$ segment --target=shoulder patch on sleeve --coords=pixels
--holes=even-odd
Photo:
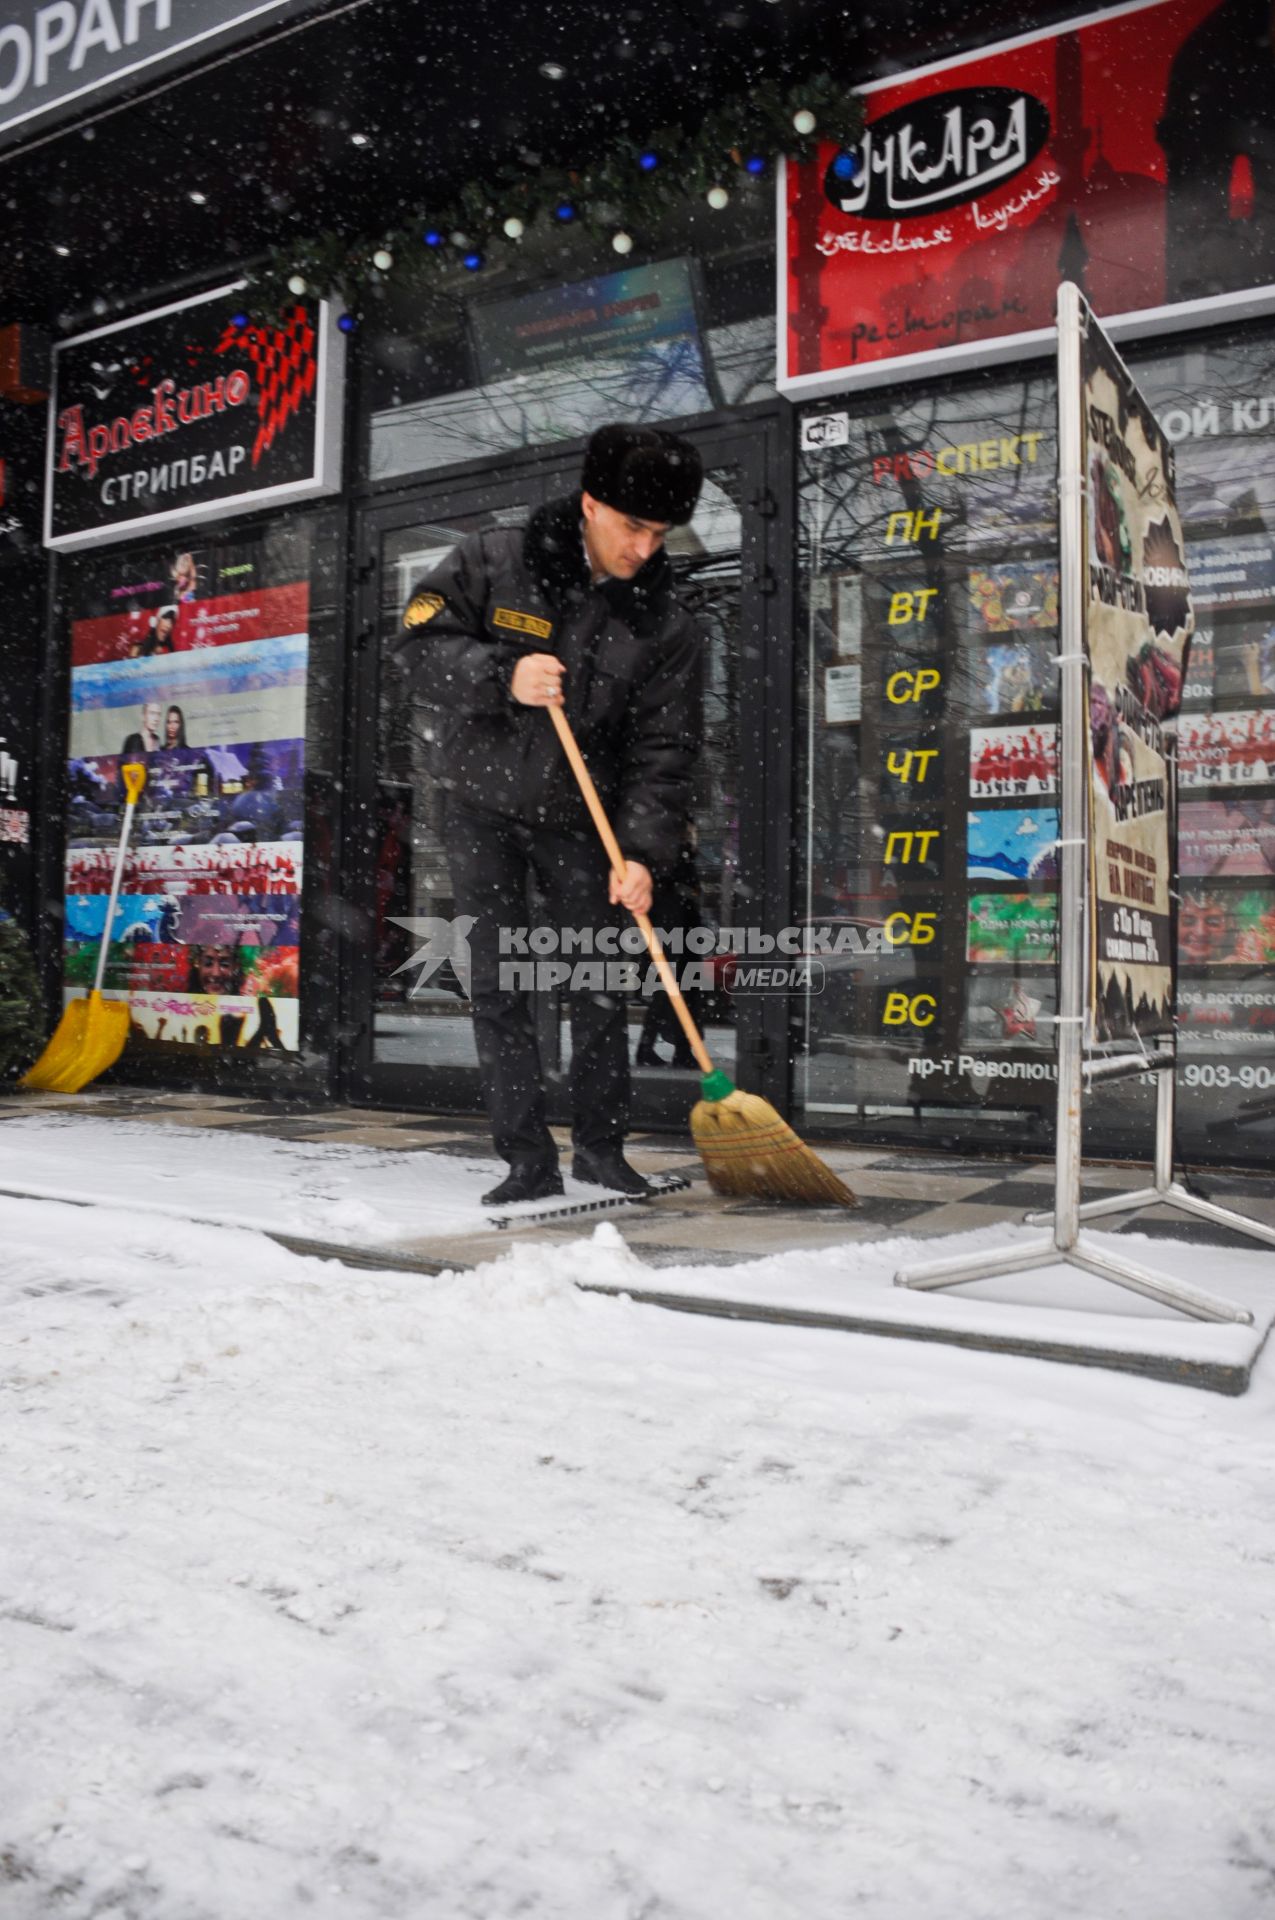
[[[492,624],[497,627],[531,635],[540,639],[549,639],[553,631],[553,622],[525,612],[498,606],[492,613]]]
[[[445,604],[444,597],[434,592],[424,591],[416,594],[409,603],[403,617],[403,625],[409,629],[424,625],[434,618],[443,608]]]

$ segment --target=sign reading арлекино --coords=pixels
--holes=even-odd
[[[263,27],[316,6],[318,0],[7,0],[0,23],[0,148],[20,143],[96,107],[101,101],[167,70],[188,66]]]
[[[1075,281],[1109,329],[1183,326],[1221,311],[1238,318],[1275,307],[1275,200],[1269,180],[1275,141],[1275,46],[1262,0],[1128,0],[1121,5],[863,86],[864,131],[853,148],[822,141],[809,162],[787,164],[780,196],[781,260],[778,387],[792,397],[814,397],[936,370],[1053,350],[1055,294],[1060,281]]]
[[[55,348],[46,480],[44,544],[58,550],[75,550],[270,505],[284,505],[336,492],[340,479],[341,380],[344,340],[326,304],[301,299],[281,313],[260,319],[242,310],[242,289],[232,286],[68,340]]]

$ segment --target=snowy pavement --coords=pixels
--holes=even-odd
[[[5,1117],[0,1145],[0,1186],[48,1196],[73,1195],[108,1204],[132,1204],[154,1212],[325,1240],[334,1244],[379,1243],[481,1229],[488,1225],[480,1194],[506,1171],[489,1149],[465,1159],[404,1155],[356,1145],[290,1141],[261,1134],[155,1125],[141,1120],[99,1119],[72,1109]]]
[[[1203,1322],[1073,1269],[1033,1270],[938,1292],[902,1291],[894,1286],[896,1269],[917,1263],[916,1246],[871,1225],[872,1196],[862,1213],[728,1203],[709,1193],[695,1159],[696,1191],[615,1214],[635,1253],[660,1270],[601,1279],[597,1283],[761,1313],[803,1314],[920,1338],[943,1338],[1112,1364],[1241,1392],[1275,1317],[1275,1253],[1268,1248],[1223,1248],[1093,1231],[1092,1242],[1170,1280],[1200,1287],[1251,1312],[1252,1326]],[[483,1209],[480,1195],[504,1170],[481,1141],[448,1151],[377,1147],[342,1138],[289,1139],[227,1125],[195,1125],[85,1112],[80,1102],[37,1110],[17,1101],[0,1108],[0,1197],[21,1195],[123,1206],[171,1221],[178,1232],[189,1222],[261,1229],[310,1253],[340,1246],[352,1260],[428,1271],[481,1264],[499,1253],[494,1220],[554,1243],[590,1230],[590,1221],[575,1218],[539,1232],[537,1206]],[[913,1233],[978,1216],[972,1205],[944,1206],[943,1195],[979,1188],[980,1180],[946,1176],[918,1163],[908,1174],[886,1173],[886,1186],[937,1189]],[[1039,1244],[1042,1233],[1022,1227],[1002,1206],[982,1209],[983,1224],[945,1242],[943,1252]],[[566,1202],[596,1203],[600,1192],[566,1175]],[[879,1171],[843,1168],[856,1187],[883,1180]],[[699,1243],[668,1248],[652,1235]]]
[[[7,1920],[301,1920],[788,1920],[1008,1920],[1259,1920],[1274,1904],[1275,1371],[1267,1354],[1245,1399],[953,1349],[687,1318],[575,1289],[634,1272],[614,1224],[561,1248],[519,1246],[477,1271],[431,1280],[305,1260],[252,1233],[37,1202],[0,1201],[0,1437],[5,1459],[0,1528],[0,1911]]]

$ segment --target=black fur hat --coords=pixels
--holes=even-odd
[[[616,423],[600,427],[588,441],[581,481],[582,489],[607,506],[640,519],[676,525],[684,525],[692,519],[702,484],[703,470],[700,455],[688,441],[668,431],[643,425]]]

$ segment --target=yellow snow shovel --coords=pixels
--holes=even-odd
[[[127,1042],[130,1020],[128,1001],[104,1001],[101,992],[113,923],[136,804],[146,784],[146,767],[140,763],[127,763],[120,768],[127,798],[107,911],[102,934],[94,985],[89,996],[69,1004],[42,1055],[19,1083],[25,1088],[75,1094],[115,1063]]]

